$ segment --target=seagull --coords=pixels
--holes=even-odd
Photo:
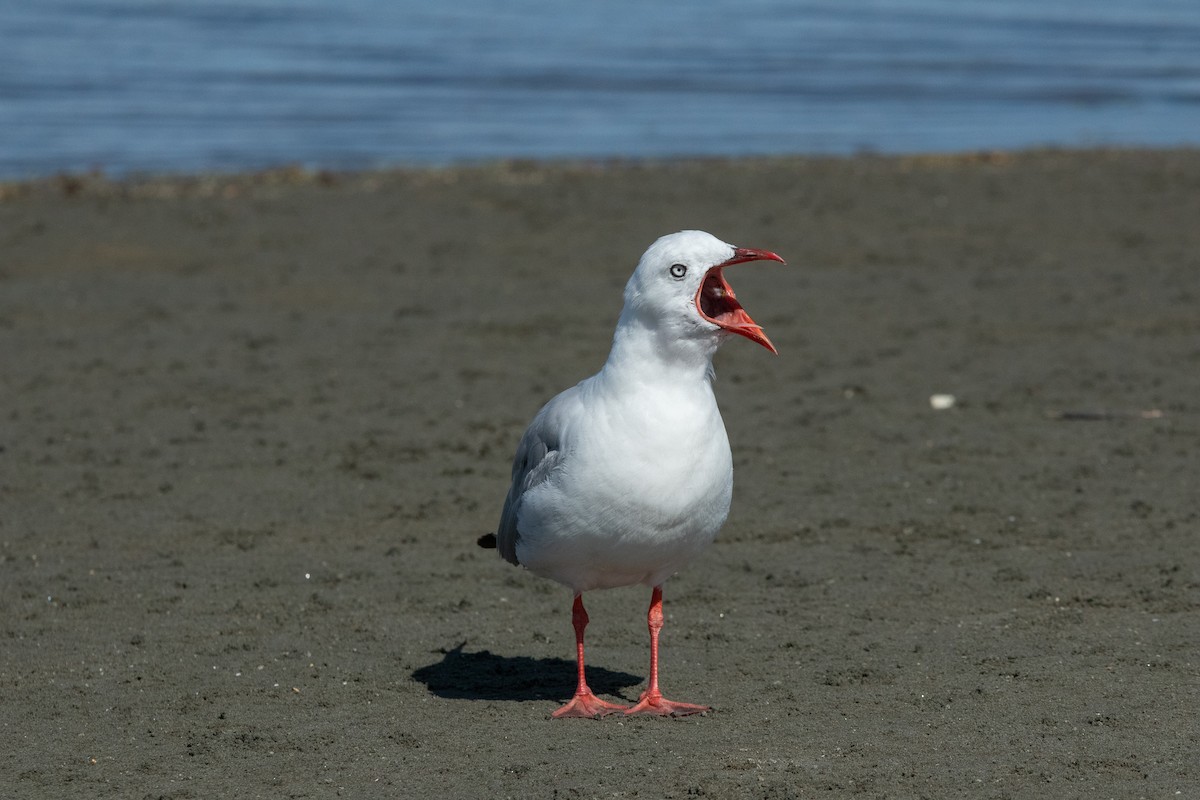
[[[661,237],[646,250],[628,282],[610,353],[600,372],[555,396],[537,414],[519,442],[497,533],[480,537],[481,547],[496,547],[503,559],[567,586],[573,593],[572,623],[576,634],[577,686],[574,696],[552,717],[601,717],[609,714],[679,716],[710,711],[708,706],[672,701],[663,697],[658,680],[658,640],[663,625],[662,584],[712,542],[728,515],[732,493],[732,459],[728,439],[712,388],[714,353],[734,333],[778,353],[760,326],[743,309],[722,272],[726,267],[750,261],[785,261],[772,251],[732,246],[703,231],[683,231]],[[584,633],[589,620],[583,602],[583,592],[640,584],[653,588],[647,618],[650,637],[649,685],[632,708],[598,699],[585,682]]]

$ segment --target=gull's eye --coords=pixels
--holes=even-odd
[[[687,266],[679,263],[673,265],[669,268],[669,272],[672,277],[677,280],[684,278],[687,272]]]

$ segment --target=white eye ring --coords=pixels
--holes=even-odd
[[[672,265],[669,269],[669,272],[672,277],[677,280],[684,278],[687,272],[687,266],[682,264],[677,263]]]

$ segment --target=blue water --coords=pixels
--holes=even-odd
[[[690,3],[622,0],[577,4],[551,0],[412,2],[390,0],[0,0],[0,177],[24,177],[97,168],[115,174],[247,169],[287,163],[333,168],[462,162],[502,157],[549,158],[935,151],[1056,146],[1200,144],[1200,0],[823,0],[694,0]]]

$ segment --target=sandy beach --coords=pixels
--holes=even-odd
[[[254,175],[108,181],[93,175],[0,186],[0,736],[0,798],[593,798],[1164,798],[1200,796],[1200,150],[588,164],[513,164],[345,175],[286,170]],[[733,513],[714,547],[665,587],[663,691],[715,711],[686,719],[550,720],[574,686],[568,590],[512,567],[474,542],[497,523],[516,442],[538,406],[603,363],[629,272],[653,238],[686,227],[783,254],[790,265],[752,264],[727,273],[740,299],[781,351],[778,357],[739,339],[718,353],[716,387],[736,461]],[[589,680],[608,699],[634,700],[647,676],[646,588],[589,594]]]

